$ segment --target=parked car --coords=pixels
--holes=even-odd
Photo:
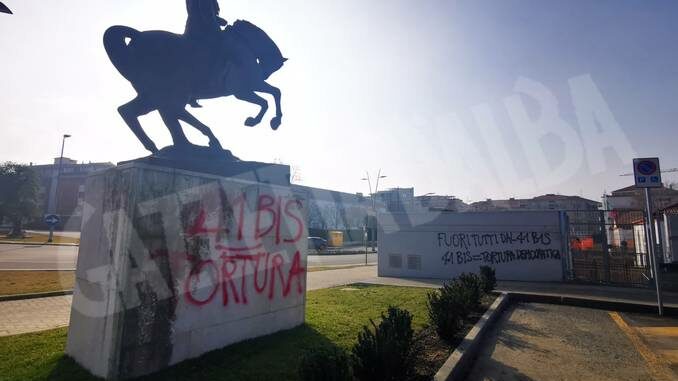
[[[320,237],[308,237],[308,248],[312,250],[317,250],[315,251],[320,252],[326,250],[328,245],[328,241],[327,240]]]

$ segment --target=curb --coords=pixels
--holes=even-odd
[[[73,290],[65,290],[63,291],[59,291],[40,293],[22,294],[8,295],[0,296],[0,302],[11,301],[24,300],[41,298],[48,297],[60,296],[71,295],[73,294]]]
[[[322,271],[340,270],[351,269],[355,268],[368,267],[375,267],[378,265],[375,263],[371,263],[366,265],[365,264],[351,265],[329,265],[325,266],[323,265],[319,265],[307,266],[308,271],[309,270],[321,268],[326,269]]]
[[[467,372],[474,363],[474,360],[480,348],[480,343],[487,332],[504,310],[509,304],[510,294],[503,292],[501,294],[488,309],[453,352],[434,376],[433,381],[448,381],[463,380]]]
[[[359,252],[361,251],[346,251],[344,252],[338,252],[332,253],[324,252],[309,254],[307,255],[312,256],[326,256],[330,257],[337,256],[360,255],[365,255],[365,251]],[[373,254],[377,255],[377,252],[368,252],[367,254],[371,255]]]
[[[46,242],[42,243],[34,242],[27,242],[7,241],[0,241],[0,244],[12,245],[31,246],[62,246],[75,247],[79,246],[79,244],[71,243],[52,243]]]
[[[76,271],[76,268],[71,268],[49,269],[14,269],[11,268],[7,269],[0,269],[0,274],[3,272],[69,272]]]

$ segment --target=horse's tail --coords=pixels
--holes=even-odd
[[[248,21],[242,20],[237,20],[232,27],[235,32],[242,37],[258,59],[261,68],[265,79],[268,79],[271,75],[282,67],[287,58],[283,57],[281,52],[275,43],[264,31]]]
[[[141,33],[140,32],[132,28],[124,26],[112,26],[105,31],[103,39],[104,46],[109,58],[118,71],[127,79],[130,73],[132,65],[131,60],[131,56],[129,53],[129,48],[126,42],[127,37],[132,40]]]

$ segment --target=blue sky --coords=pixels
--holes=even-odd
[[[269,81],[283,90],[283,126],[275,133],[265,123],[253,129],[242,126],[245,118],[256,113],[256,107],[230,98],[204,102],[194,114],[213,129],[224,145],[245,160],[282,161],[299,168],[303,184],[352,192],[367,192],[367,184],[360,180],[366,170],[387,174],[381,187],[414,186],[417,193],[454,194],[465,200],[530,196],[546,193],[576,194],[596,199],[604,192],[630,184],[633,178],[617,176],[630,170],[632,156],[660,156],[664,168],[678,167],[677,140],[678,71],[676,63],[678,4],[670,1],[461,1],[415,0],[221,1],[222,16],[228,20],[247,19],[268,31],[291,61]],[[119,161],[147,155],[116,113],[116,108],[134,97],[133,90],[111,65],[100,42],[104,29],[118,23],[142,30],[159,29],[182,32],[185,16],[183,0],[6,0],[16,15],[0,15],[0,86],[1,160],[44,163],[59,155],[61,133],[72,133],[65,154],[80,161]],[[140,120],[159,146],[170,144],[169,135],[155,112]],[[206,144],[200,134],[186,129],[194,143]],[[666,174],[665,180],[678,181],[676,174]]]

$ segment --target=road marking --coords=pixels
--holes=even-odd
[[[635,330],[629,326],[617,312],[609,312],[609,314],[612,319],[622,331],[623,331],[646,362],[653,378],[658,381],[678,381],[678,376],[674,373],[671,370],[664,361],[663,361],[649,349]]]
[[[662,349],[664,350],[659,350],[657,351],[662,357],[663,358],[670,362],[674,364],[678,364],[678,349]]]
[[[678,337],[678,327],[674,327],[668,326],[670,327],[640,327],[636,328],[641,334],[649,336],[672,337]]]

